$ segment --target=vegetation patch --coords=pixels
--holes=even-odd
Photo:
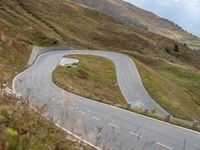
[[[63,67],[59,67],[54,71],[53,75],[53,79],[56,84],[66,90],[85,97],[109,104],[115,105],[123,107],[127,107],[127,104],[117,84],[117,80],[116,75],[114,64],[109,60],[105,58],[101,57],[86,55],[87,56],[81,55],[71,55],[66,57],[72,57],[80,60],[80,64],[76,67],[72,68]]]
[[[61,150],[78,150],[82,149],[87,150],[93,150],[93,148],[79,141],[73,137],[57,127],[55,125],[52,121],[44,118],[38,113],[33,110],[25,103],[23,103],[18,99],[7,97],[0,96],[0,149],[3,150],[25,149],[40,150],[48,149]]]
[[[185,121],[180,119],[170,118],[168,121],[167,116],[160,116],[156,114],[156,110],[153,110],[145,114],[144,110],[140,108],[136,108],[132,109],[128,108],[119,88],[117,86],[113,86],[116,81],[114,66],[110,61],[104,58],[95,56],[86,55],[70,55],[65,57],[70,57],[75,58],[80,60],[80,65],[74,68],[58,67],[53,73],[53,81],[60,87],[66,90],[84,97],[87,97],[94,100],[116,106],[126,110],[151,117],[159,120],[168,122],[172,124],[184,127],[193,130],[200,131],[200,127],[193,128],[192,122]],[[190,108],[196,107],[189,103],[185,101],[185,105],[181,105],[181,101],[178,102],[180,95],[184,93],[176,93],[179,89],[177,85],[166,79],[150,68],[147,67],[143,64],[135,60],[146,88],[152,97],[157,100],[158,103],[174,116],[182,119],[191,120],[198,117],[198,111],[190,110]],[[166,92],[165,86],[173,89]],[[168,98],[170,94],[175,98],[169,100]],[[114,97],[116,101],[112,101]],[[109,74],[105,73],[109,71]],[[122,98],[116,98],[118,96]],[[148,75],[151,74],[151,76]]]
[[[139,55],[133,55],[135,61],[140,74],[144,85],[148,92],[153,98],[155,100],[166,110],[174,116],[178,118],[189,120],[200,120],[200,108],[199,103],[200,97],[199,93],[200,89],[200,73],[197,69],[185,66],[175,64],[164,60],[151,57],[147,58],[143,56]]]
[[[91,49],[104,50],[127,53],[138,60],[137,65],[144,84],[151,96],[163,107],[169,112],[177,117],[193,120],[194,119],[200,120],[199,101],[199,74],[195,69],[199,71],[200,65],[200,61],[199,52],[193,51],[186,46],[164,37],[150,32],[141,30],[127,25],[109,16],[94,10],[79,6],[68,0],[64,1],[48,0],[50,1],[28,0],[2,0],[0,6],[0,56],[0,82],[10,85],[12,80],[15,75],[26,68],[32,45],[49,46],[56,46],[69,45],[78,49]],[[91,74],[84,66],[80,71],[73,71],[78,74],[77,79],[91,80]],[[175,43],[179,46],[178,55],[172,51],[167,52],[166,48],[174,47]],[[107,91],[104,87],[100,87],[103,92]],[[88,95],[94,98],[100,95]],[[93,94],[93,91],[86,91]],[[113,97],[108,99],[111,102]],[[139,56],[135,55],[136,52]],[[82,93],[84,94],[85,89]]]
[[[19,43],[15,41],[10,40],[7,44],[7,42],[2,42],[0,53],[0,83],[5,83],[3,84],[11,85],[12,79],[19,73],[25,69],[30,55],[31,49],[32,48],[30,45],[26,45],[22,43]]]

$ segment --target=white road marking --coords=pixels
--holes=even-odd
[[[68,133],[81,141],[82,141],[87,144],[93,147],[98,150],[102,150],[102,149],[85,140],[81,137],[77,135],[66,129],[57,123],[55,123],[56,126]],[[39,113],[40,114],[45,118],[48,120],[50,120],[48,117],[43,114],[40,113],[42,112],[40,112],[32,106],[30,104],[29,106],[30,108],[34,110],[34,111]]]
[[[99,117],[92,116],[93,119],[100,121],[102,119],[97,118]]]
[[[85,140],[81,137],[80,137],[77,135],[66,129],[58,124],[55,125],[60,128],[71,135],[78,139],[91,146],[98,150],[102,150],[102,149],[92,144]],[[66,137],[66,139],[67,139],[67,138]]]
[[[136,136],[140,138],[142,138],[142,135],[135,133],[130,131],[129,133]]]
[[[173,148],[163,144],[158,142],[156,142],[156,144],[163,147],[168,149],[173,150]]]
[[[78,111],[80,112],[79,113],[84,114],[86,113],[82,111]]]
[[[186,130],[192,133],[195,133],[200,135],[200,133],[199,133],[195,131],[191,131],[191,130],[180,127],[179,127],[172,125],[171,126],[175,128],[179,128],[183,130]],[[161,123],[169,125],[171,124],[167,123],[166,123],[162,121],[162,122],[154,119],[148,118],[149,119],[156,121],[159,123]],[[13,79],[13,85],[12,85],[15,92],[15,86],[14,88],[15,84],[14,86],[15,79],[21,74],[17,75],[17,77],[15,77],[14,81]],[[136,114],[135,115],[141,116],[139,117],[147,118],[147,117]],[[130,111],[129,113],[131,113]],[[160,142],[159,144],[161,144]],[[38,56],[38,58],[39,58],[39,57]],[[25,71],[24,70],[24,72],[25,72]],[[122,111],[123,111],[123,110],[122,109]]]
[[[120,128],[118,126],[111,123],[108,123],[109,126],[111,126],[115,128]]]

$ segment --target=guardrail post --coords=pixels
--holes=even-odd
[[[128,104],[128,110],[131,110],[131,104]]]
[[[145,108],[144,113],[144,115],[148,115],[149,111],[149,109],[147,108]]]
[[[116,105],[116,101],[117,100],[113,99],[112,105]]]
[[[171,121],[170,120],[171,115],[169,114],[167,115],[166,116],[165,121],[167,122]]]
[[[195,129],[199,123],[198,121],[193,121],[192,124],[192,129]]]

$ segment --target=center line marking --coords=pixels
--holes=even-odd
[[[166,148],[172,150],[173,150],[173,148],[163,144],[158,142],[156,142],[156,144]]]
[[[111,123],[110,123],[107,125],[114,127],[115,128],[119,128],[119,127]]]
[[[100,119],[94,116],[91,117],[94,119],[100,121]]]
[[[82,111],[78,111],[80,112],[79,113],[84,114],[86,113]]]
[[[140,138],[142,138],[142,135],[136,134],[138,133],[130,132],[129,133],[136,136]]]

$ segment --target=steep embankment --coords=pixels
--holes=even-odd
[[[153,32],[167,37],[178,41],[182,43],[186,43],[187,44],[192,48],[196,49],[200,49],[200,38],[197,37],[185,31],[180,27],[174,23],[166,19],[162,18],[161,18],[150,12],[139,8],[124,1],[120,0],[72,0],[74,1],[81,4],[97,9],[117,18],[129,24],[143,29],[148,30]]]
[[[25,65],[28,57],[30,46],[33,44],[46,46],[69,45],[79,49],[100,49],[121,52],[134,57],[143,68],[139,67],[143,80],[151,95],[167,110],[171,112],[174,110],[181,110],[174,113],[176,117],[183,117],[181,112],[185,112],[186,118],[194,118],[199,119],[200,108],[199,104],[200,94],[199,96],[200,85],[199,76],[200,58],[197,54],[189,49],[185,46],[162,36],[127,25],[112,17],[89,8],[81,6],[67,0],[52,0],[44,1],[20,0],[16,1],[8,0],[2,0],[0,6],[1,50],[0,59],[6,61],[0,61],[0,68],[2,70],[1,82],[11,81],[14,68],[18,73]],[[16,48],[13,44],[15,43],[20,46],[25,46],[24,51],[21,52],[22,48]],[[173,50],[174,44],[178,44],[178,51]],[[180,79],[184,79],[186,84],[180,84]],[[168,69],[168,68],[176,67],[172,70]],[[16,66],[20,66],[19,70]],[[172,107],[169,109],[169,104]],[[169,47],[168,51],[165,50]]]

